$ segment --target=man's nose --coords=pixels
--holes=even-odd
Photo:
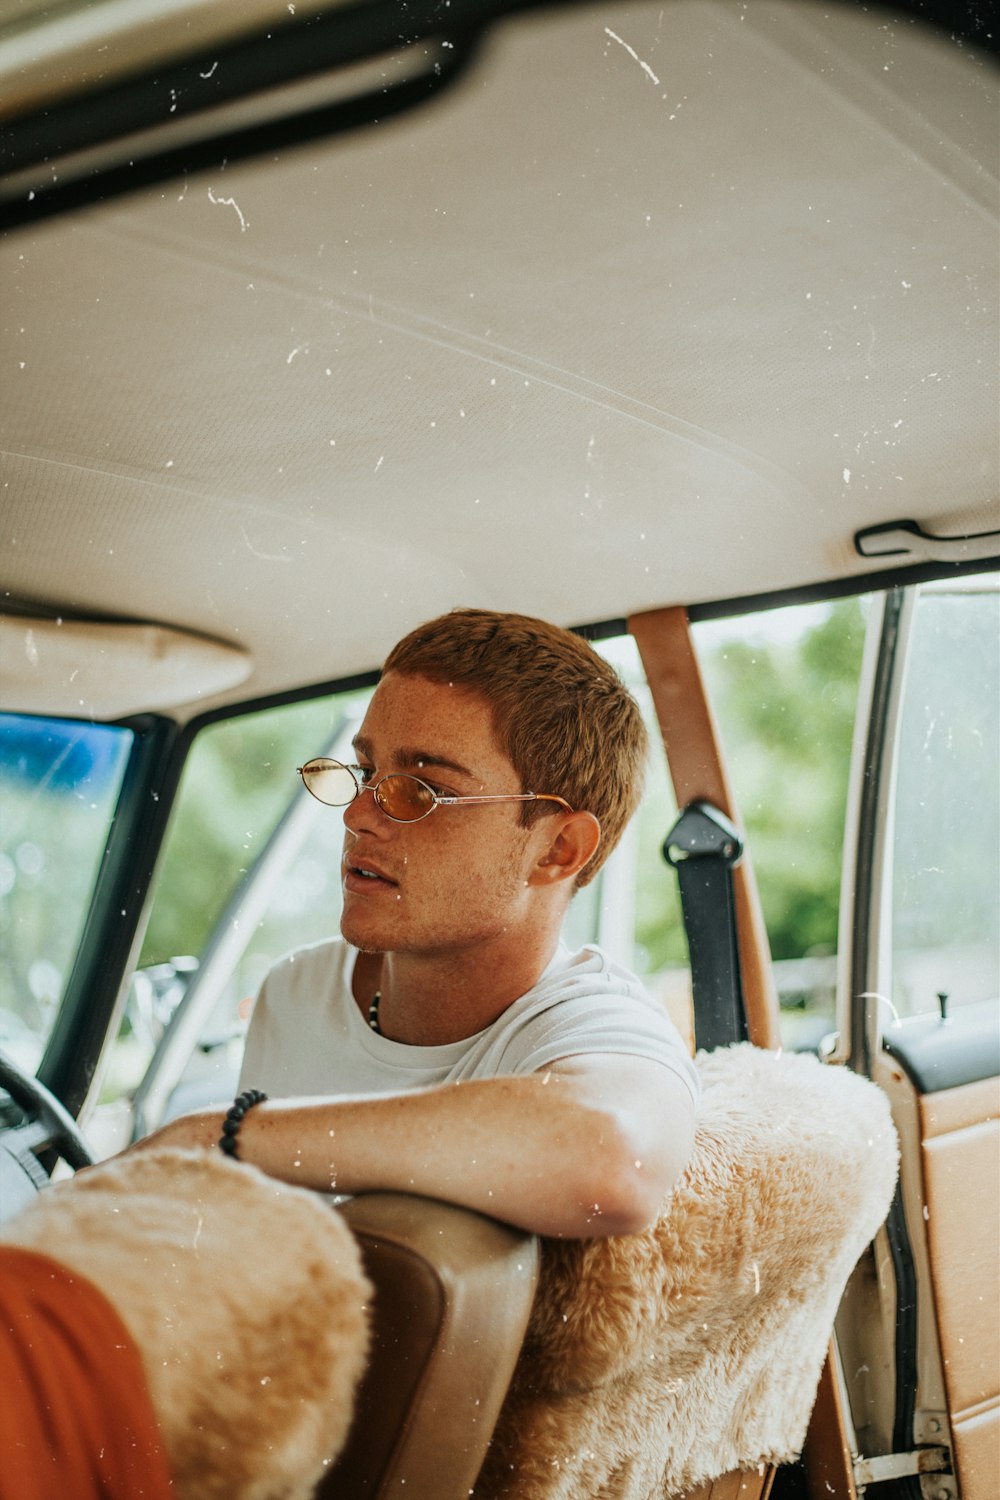
[[[373,786],[369,785],[360,788],[358,794],[343,810],[344,825],[353,832],[384,830],[391,821],[385,815],[377,804]]]

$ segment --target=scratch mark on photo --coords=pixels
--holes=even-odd
[[[634,59],[653,83],[658,86],[660,82],[659,78],[648,64],[640,58],[634,49],[609,27],[604,27],[605,33],[613,40],[625,49],[628,54]]]
[[[211,187],[208,187],[208,194],[209,200],[214,204],[222,206],[229,206],[233,208],[239,219],[242,233],[247,231],[248,223],[241,210],[233,197],[228,197],[224,198],[215,196]]]
[[[288,563],[293,560],[288,553],[276,554],[265,553],[254,546],[246,530],[245,526],[241,524],[240,528],[245,544],[252,555],[261,560],[277,562]]]

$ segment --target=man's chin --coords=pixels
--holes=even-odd
[[[352,922],[349,918],[341,918],[341,934],[345,941],[361,953],[376,955],[382,954],[389,951],[387,943],[380,941],[377,935],[365,930],[364,924]]]

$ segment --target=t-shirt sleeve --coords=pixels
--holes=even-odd
[[[571,996],[548,1005],[534,1007],[506,1034],[501,1071],[520,1074],[538,1072],[566,1058],[596,1053],[642,1057],[657,1061],[684,1081],[696,1105],[700,1097],[699,1078],[683,1041],[667,1015],[656,1002],[626,994]]]

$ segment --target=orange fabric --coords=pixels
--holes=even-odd
[[[139,1352],[116,1311],[94,1285],[45,1255],[0,1244],[0,1500],[176,1500]]]

